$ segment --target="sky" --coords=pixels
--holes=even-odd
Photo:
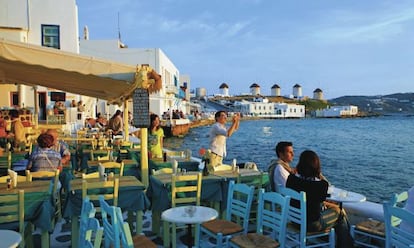
[[[313,91],[317,88],[322,89],[325,99],[354,95],[363,95],[368,96],[410,92],[414,92],[414,2],[410,0],[352,0],[342,1],[320,0],[111,0],[92,1],[88,0],[76,0],[78,6],[79,24],[80,32],[86,24],[89,30],[89,40],[104,40],[117,39],[120,32],[122,42],[130,48],[160,48],[177,67],[181,75],[190,75],[191,88],[205,87],[208,95],[217,94],[222,83],[229,85],[229,94],[234,95],[250,92],[249,86],[255,83],[260,84],[261,95],[269,95],[274,84],[280,85],[282,95],[290,95],[295,84],[302,85],[303,96],[313,96]]]

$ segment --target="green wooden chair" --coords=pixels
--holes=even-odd
[[[13,227],[9,227],[18,230],[22,237],[22,241],[19,245],[19,247],[25,247],[25,238],[26,232],[24,219],[25,215],[24,208],[24,190],[19,190],[18,194],[13,194],[13,193],[5,195],[0,195],[0,224],[12,223]]]

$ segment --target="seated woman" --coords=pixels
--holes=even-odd
[[[328,182],[321,177],[321,171],[320,160],[317,154],[309,149],[301,153],[296,169],[298,173],[289,175],[286,183],[286,187],[291,188],[299,192],[301,191],[306,192],[307,214],[307,231],[314,232],[326,230],[334,227],[338,237],[337,247],[352,247],[352,238],[350,237],[347,224],[344,220],[343,212],[342,212],[338,205],[331,203],[325,201],[328,194]]]
[[[54,139],[52,135],[45,133],[40,134],[37,140],[38,148],[33,151],[30,157],[27,169],[31,171],[52,171],[57,169],[61,170],[61,155],[52,148],[54,144]]]

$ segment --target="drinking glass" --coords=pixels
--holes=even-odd
[[[195,212],[196,212],[196,206],[186,206],[184,210],[186,214],[190,217],[193,217]]]

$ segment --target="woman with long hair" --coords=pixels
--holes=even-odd
[[[160,121],[159,116],[155,114],[151,114],[150,117],[150,124],[148,136],[148,140],[149,150],[151,153],[152,157],[161,158],[163,154],[163,143],[164,133],[163,129],[160,125]]]

